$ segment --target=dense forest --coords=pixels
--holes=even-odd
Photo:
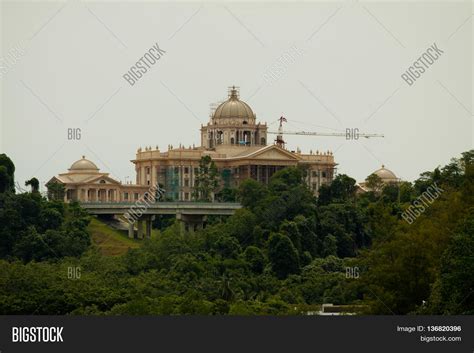
[[[88,226],[91,218],[75,203],[68,204],[43,197],[38,191],[38,181],[34,178],[26,182],[32,191],[19,194],[14,189],[14,163],[5,155],[0,155],[0,314],[153,315],[195,314],[212,315],[299,315],[317,311],[321,304],[328,303],[357,306],[363,314],[474,314],[474,149],[446,165],[421,174],[417,181],[385,185],[372,175],[366,180],[372,191],[358,194],[355,180],[347,175],[338,175],[332,183],[321,188],[319,197],[315,198],[304,182],[305,169],[287,168],[275,173],[267,186],[250,179],[242,182],[237,190],[221,190],[221,197],[236,198],[244,207],[228,218],[210,218],[204,230],[182,234],[173,220],[158,218],[154,223],[161,228],[160,234],[119,256],[103,256],[91,242]],[[71,268],[80,270],[80,278],[70,278]],[[437,190],[436,197],[427,197],[433,188]]]

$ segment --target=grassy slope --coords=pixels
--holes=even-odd
[[[140,241],[129,239],[126,234],[112,228],[111,228],[93,216],[88,228],[90,232],[93,244],[98,247],[101,253],[106,256],[117,256],[126,253],[129,248],[136,248],[140,246]]]

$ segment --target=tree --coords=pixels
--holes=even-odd
[[[323,249],[322,253],[323,257],[332,256],[338,255],[337,254],[337,239],[333,235],[329,235],[324,238],[323,243]]]
[[[365,181],[366,182],[366,186],[374,192],[377,193],[381,191],[383,186],[383,181],[379,176],[375,174],[372,174],[368,176]]]
[[[48,193],[48,199],[51,200],[63,201],[64,200],[65,190],[64,184],[63,184],[59,182],[55,181],[48,184],[47,183]]]
[[[37,178],[34,177],[29,180],[25,182],[25,186],[31,186],[31,189],[32,193],[38,193],[39,191],[39,182]]]
[[[256,215],[247,209],[243,208],[236,211],[234,215],[229,218],[226,224],[227,231],[226,233],[238,239],[240,244],[245,247],[256,243],[256,239],[254,237],[254,229],[257,223]]]
[[[201,158],[197,174],[195,178],[195,185],[193,193],[193,198],[198,201],[212,202],[213,197],[214,193],[218,186],[218,172],[217,168],[215,164],[212,160],[210,156],[206,155]]]
[[[233,188],[225,187],[216,195],[216,198],[221,202],[235,202],[236,200],[236,198],[237,190]]]
[[[288,191],[300,186],[306,186],[305,180],[306,174],[306,170],[302,167],[288,167],[278,171],[271,177],[269,185],[269,189],[275,193],[280,193],[284,191]]]
[[[469,215],[466,219],[456,235],[454,235],[450,244],[447,248],[442,257],[440,275],[432,293],[429,303],[432,314],[446,314],[453,315],[466,314],[470,315],[474,314],[474,278],[471,273],[474,273],[474,208],[472,208]]]
[[[333,180],[331,184],[323,184],[319,189],[318,204],[323,205],[327,205],[334,202],[341,203],[354,199],[356,194],[356,180],[344,174],[340,174]]]
[[[302,236],[299,230],[298,225],[297,223],[293,221],[288,221],[286,220],[281,223],[279,231],[283,234],[289,237],[289,238],[300,255],[302,252],[302,247],[301,240]]]
[[[269,238],[268,251],[268,256],[270,261],[272,265],[272,268],[278,278],[283,279],[289,275],[295,273],[299,272],[299,260],[297,251],[290,239],[286,236],[279,233],[275,233]]]
[[[15,166],[11,159],[5,154],[0,154],[0,192],[15,192],[14,180]]]
[[[258,248],[254,246],[248,246],[244,252],[244,256],[245,260],[249,263],[251,270],[256,273],[262,273],[265,265],[265,259],[263,254],[261,250]]]
[[[355,196],[356,188],[356,180],[344,174],[339,174],[341,175],[337,175],[333,182],[331,184],[332,198],[337,202],[343,202],[348,200],[352,200]]]
[[[330,185],[328,184],[325,184],[321,185],[318,191],[318,205],[327,205],[331,203],[332,197],[332,190]]]
[[[267,195],[267,191],[266,186],[253,179],[246,179],[241,182],[238,188],[237,193],[237,197],[243,206],[254,210],[260,201],[264,199]]]
[[[399,183],[400,202],[403,203],[407,203],[412,201],[414,193],[414,189],[412,185],[412,183],[404,181],[403,181]]]

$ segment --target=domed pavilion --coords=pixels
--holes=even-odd
[[[398,184],[401,180],[395,174],[395,173],[388,169],[383,165],[378,169],[369,175],[377,175],[381,180],[383,184],[383,185],[394,184]],[[365,181],[358,184],[358,192],[363,192],[374,191],[368,187],[366,182]]]
[[[46,186],[56,182],[64,185],[65,192],[64,199],[65,202],[73,201],[90,202],[131,202],[140,198],[149,189],[145,186],[129,184],[123,184],[111,177],[106,173],[101,172],[95,163],[83,157],[73,163],[66,173],[62,173],[50,179],[46,184]]]

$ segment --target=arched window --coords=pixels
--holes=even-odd
[[[233,144],[235,143],[235,140],[233,136],[230,140],[232,145]]]
[[[264,139],[262,136],[261,141],[261,145],[265,145],[266,143],[265,137]]]

